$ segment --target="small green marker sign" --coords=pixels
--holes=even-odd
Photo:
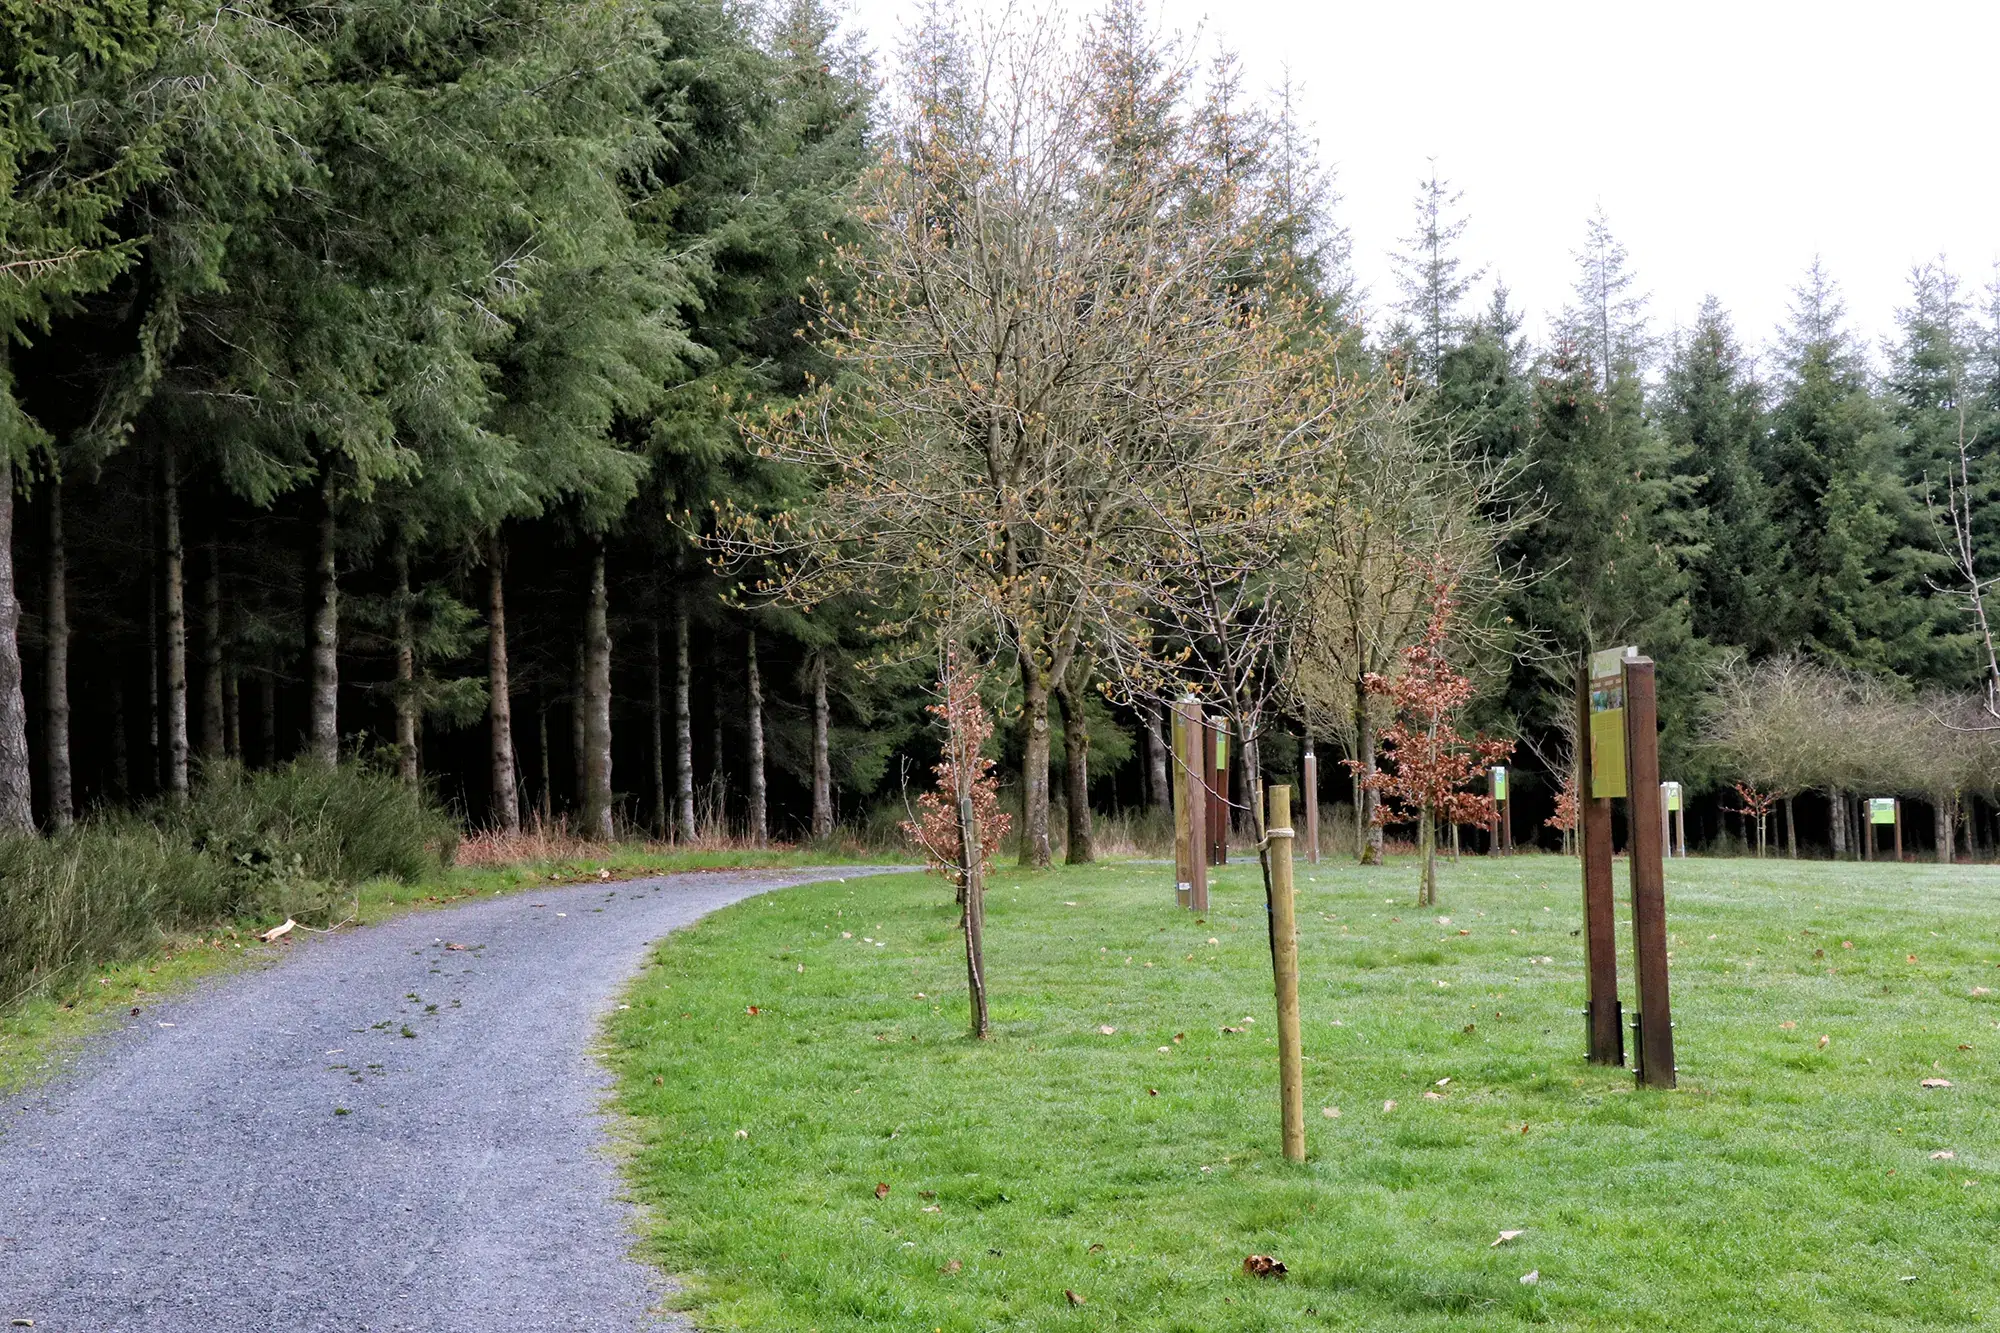
[[[1491,770],[1491,790],[1492,799],[1499,801],[1504,801],[1508,799],[1508,769],[1504,766],[1494,766]]]
[[[1869,802],[1870,822],[1874,825],[1894,825],[1896,821],[1896,800],[1892,798],[1871,798]]]
[[[1665,809],[1670,812],[1677,812],[1682,809],[1683,795],[1682,783],[1669,781],[1661,784]]]

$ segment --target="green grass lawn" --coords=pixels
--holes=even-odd
[[[1167,867],[1126,863],[1027,876],[1005,867],[994,876],[987,927],[995,1036],[968,1041],[963,969],[948,891],[933,877],[905,876],[794,889],[740,905],[668,940],[609,1031],[623,1109],[633,1117],[632,1182],[650,1210],[646,1253],[690,1282],[686,1300],[705,1327],[773,1330],[1069,1328],[1217,1329],[1869,1329],[2000,1326],[2000,1115],[1994,1107],[2000,992],[2000,871],[1727,860],[1673,862],[1667,875],[1680,1090],[1635,1091],[1630,1073],[1585,1064],[1579,870],[1572,859],[1528,856],[1445,867],[1441,908],[1413,910],[1414,868],[1299,867],[1309,1162],[1293,1167],[1279,1153],[1274,1015],[1261,889],[1254,863],[1220,873],[1204,920],[1175,910]],[[1290,1266],[1283,1282],[1242,1275],[1247,1254],[1272,1254]],[[1631,1007],[1630,934],[1620,910],[1621,975]]]

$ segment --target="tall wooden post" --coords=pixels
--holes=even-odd
[[[1675,829],[1677,837],[1678,849],[1677,855],[1684,858],[1688,855],[1686,842],[1685,821],[1685,795],[1674,812]]]
[[[1875,839],[1872,809],[1872,798],[1859,797],[1861,816],[1861,860],[1872,861]]]
[[[1612,873],[1613,846],[1610,798],[1593,796],[1590,660],[1585,656],[1578,669],[1577,789],[1580,821],[1578,845],[1582,863],[1584,938],[1587,981],[1586,1025],[1588,1057],[1591,1063],[1618,1065],[1624,1064],[1622,1014],[1618,997]]]
[[[1672,1089],[1676,1084],[1668,976],[1667,937],[1664,921],[1664,883],[1660,839],[1656,685],[1654,662],[1645,658],[1628,658],[1624,665],[1626,727],[1630,801],[1630,876],[1638,999],[1634,1023],[1635,1074],[1640,1085]]]
[[[1903,845],[1900,797],[1893,798],[1894,832],[1894,847],[1895,859],[1899,864],[1903,859]]]
[[[1222,866],[1227,865],[1230,825],[1233,812],[1230,787],[1230,737],[1226,715],[1210,715],[1206,721],[1207,774],[1209,809],[1207,865]]]
[[[1283,784],[1269,787],[1267,833],[1270,869],[1273,951],[1277,1009],[1283,1151],[1288,1160],[1298,1162],[1305,1160],[1305,1142],[1300,1013],[1298,986],[1298,949],[1294,895],[1291,789]]]
[[[1206,910],[1206,830],[1207,826],[1204,727],[1200,702],[1191,696],[1177,701],[1172,709],[1174,751],[1173,776],[1176,858],[1176,898],[1179,905],[1192,910]]]
[[[1303,759],[1303,776],[1307,854],[1307,863],[1317,865],[1319,860],[1319,839],[1318,768],[1316,754],[1309,747]]]

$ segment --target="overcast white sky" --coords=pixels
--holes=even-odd
[[[1566,300],[1586,217],[1600,204],[1631,255],[1660,331],[1691,319],[1705,293],[1719,295],[1752,347],[1765,343],[1786,313],[1790,290],[1816,252],[1840,284],[1854,328],[1876,342],[1890,331],[1912,264],[1943,253],[1973,288],[1986,286],[2000,257],[2000,200],[1990,68],[2000,48],[2000,3],[1852,2],[1540,0],[1371,0],[1153,0],[1164,25],[1237,50],[1254,85],[1275,85],[1289,69],[1345,197],[1339,216],[1354,238],[1355,267],[1375,311],[1395,296],[1386,254],[1411,229],[1412,197],[1432,158],[1466,197],[1465,258],[1504,279],[1522,307],[1540,316]],[[851,21],[886,61],[913,0],[846,0]]]

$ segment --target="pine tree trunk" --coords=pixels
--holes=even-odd
[[[222,605],[220,555],[212,539],[205,548],[202,620],[202,705],[199,753],[204,761],[216,760],[226,754],[226,728],[223,713],[223,680]]]
[[[1050,804],[1049,773],[1051,742],[1049,722],[1049,683],[1030,649],[1024,645],[1020,652],[1020,671],[1023,689],[1022,733],[1022,791],[1023,811],[1020,837],[1019,864],[1042,869],[1051,863],[1049,828]]]
[[[1935,847],[1938,864],[1951,865],[1955,860],[1955,840],[1956,824],[1955,798],[1948,796],[1939,796],[1933,799]]]
[[[1172,798],[1168,762],[1168,741],[1162,718],[1162,710],[1158,704],[1149,704],[1144,707],[1142,724],[1147,743],[1148,774],[1151,785],[1151,801],[1167,820],[1172,820]]]
[[[1357,809],[1358,825],[1363,835],[1359,847],[1359,862],[1363,865],[1380,865],[1384,857],[1384,829],[1378,817],[1380,792],[1370,785],[1377,772],[1377,738],[1375,724],[1364,693],[1358,691],[1356,696],[1362,700],[1356,711],[1357,748],[1360,767],[1357,783]]]
[[[1783,798],[1788,855],[1790,859],[1798,859],[1798,849],[1793,801],[1793,797],[1788,795]]]
[[[724,698],[720,679],[712,681],[709,700],[712,714],[713,740],[710,786],[712,805],[709,826],[716,837],[727,838],[731,836],[731,827],[727,813],[727,768],[725,748],[726,736]]]
[[[553,825],[553,787],[550,736],[548,721],[550,705],[546,697],[538,690],[540,705],[538,711],[539,777],[539,814],[542,828],[547,829]]]
[[[245,761],[241,708],[241,691],[240,668],[233,659],[226,664],[224,679],[225,752],[228,758],[241,763]]]
[[[749,803],[747,835],[753,846],[761,848],[768,843],[768,816],[763,711],[764,703],[758,654],[758,635],[754,628],[747,633],[747,680],[748,703],[747,712],[749,772]]]
[[[1418,905],[1428,907],[1437,903],[1436,880],[1436,836],[1434,816],[1427,806],[1421,813],[1419,824],[1419,838],[1422,867]]]
[[[159,791],[165,788],[166,764],[162,742],[162,717],[161,696],[164,673],[160,639],[161,614],[160,597],[162,578],[161,563],[153,543],[148,542],[146,634],[147,669],[147,755],[149,791]]]
[[[185,801],[189,790],[188,692],[184,554],[181,531],[180,498],[175,462],[170,455],[163,465],[161,518],[164,554],[165,678],[165,710],[166,787],[171,801]]]
[[[498,531],[489,538],[486,555],[487,583],[489,699],[490,823],[503,834],[516,834],[520,831],[520,804],[516,781],[517,762],[511,727],[511,691],[506,619],[505,574],[506,547]],[[544,720],[544,764],[546,768],[546,725]]]
[[[413,788],[419,781],[418,746],[418,703],[415,678],[415,654],[407,548],[398,540],[393,557],[397,580],[393,625],[395,661],[395,684],[393,688],[395,741],[399,779]]]
[[[337,766],[339,755],[338,709],[338,580],[336,566],[336,522],[333,509],[332,468],[330,462],[322,466],[315,550],[315,594],[311,631],[311,678],[307,754],[311,763],[329,769]]]
[[[828,695],[828,667],[826,649],[815,654],[812,668],[813,694],[812,836],[817,842],[832,838],[834,824],[830,754],[830,709]]]
[[[1067,819],[1066,864],[1094,863],[1094,830],[1088,795],[1088,768],[1089,730],[1078,683],[1071,680],[1060,683],[1056,692],[1064,723],[1065,767],[1065,803]]]
[[[1832,855],[1837,859],[1845,859],[1848,851],[1848,844],[1843,794],[1837,789],[1829,789],[1827,796],[1829,804],[1829,818]]]
[[[691,708],[691,661],[688,620],[685,595],[677,592],[675,604],[675,642],[676,670],[674,700],[676,736],[676,778],[677,820],[681,841],[692,843],[695,839],[694,765]]]
[[[583,830],[585,836],[609,842],[614,835],[612,799],[611,668],[612,647],[608,627],[608,598],[605,543],[601,538],[592,542],[589,596],[585,628],[584,737],[585,744]]]
[[[58,477],[49,485],[45,687],[45,763],[51,826],[57,829],[69,827],[75,814],[71,759],[68,666],[70,631],[67,603],[66,543],[63,522],[63,484]]]
[[[31,756],[28,748],[23,674],[18,635],[20,612],[12,552],[14,513],[11,454],[0,447],[0,833],[30,834],[34,829]]]
[[[665,841],[671,834],[670,803],[666,783],[662,645],[658,618],[649,617],[649,713],[652,801],[649,825],[655,838]]]
[[[588,668],[587,629],[576,642],[574,670],[570,700],[570,725],[572,749],[572,801],[571,812],[580,827],[583,821],[588,789],[588,774],[586,770],[587,736],[587,703],[586,699]],[[586,627],[588,615],[586,602]]]

